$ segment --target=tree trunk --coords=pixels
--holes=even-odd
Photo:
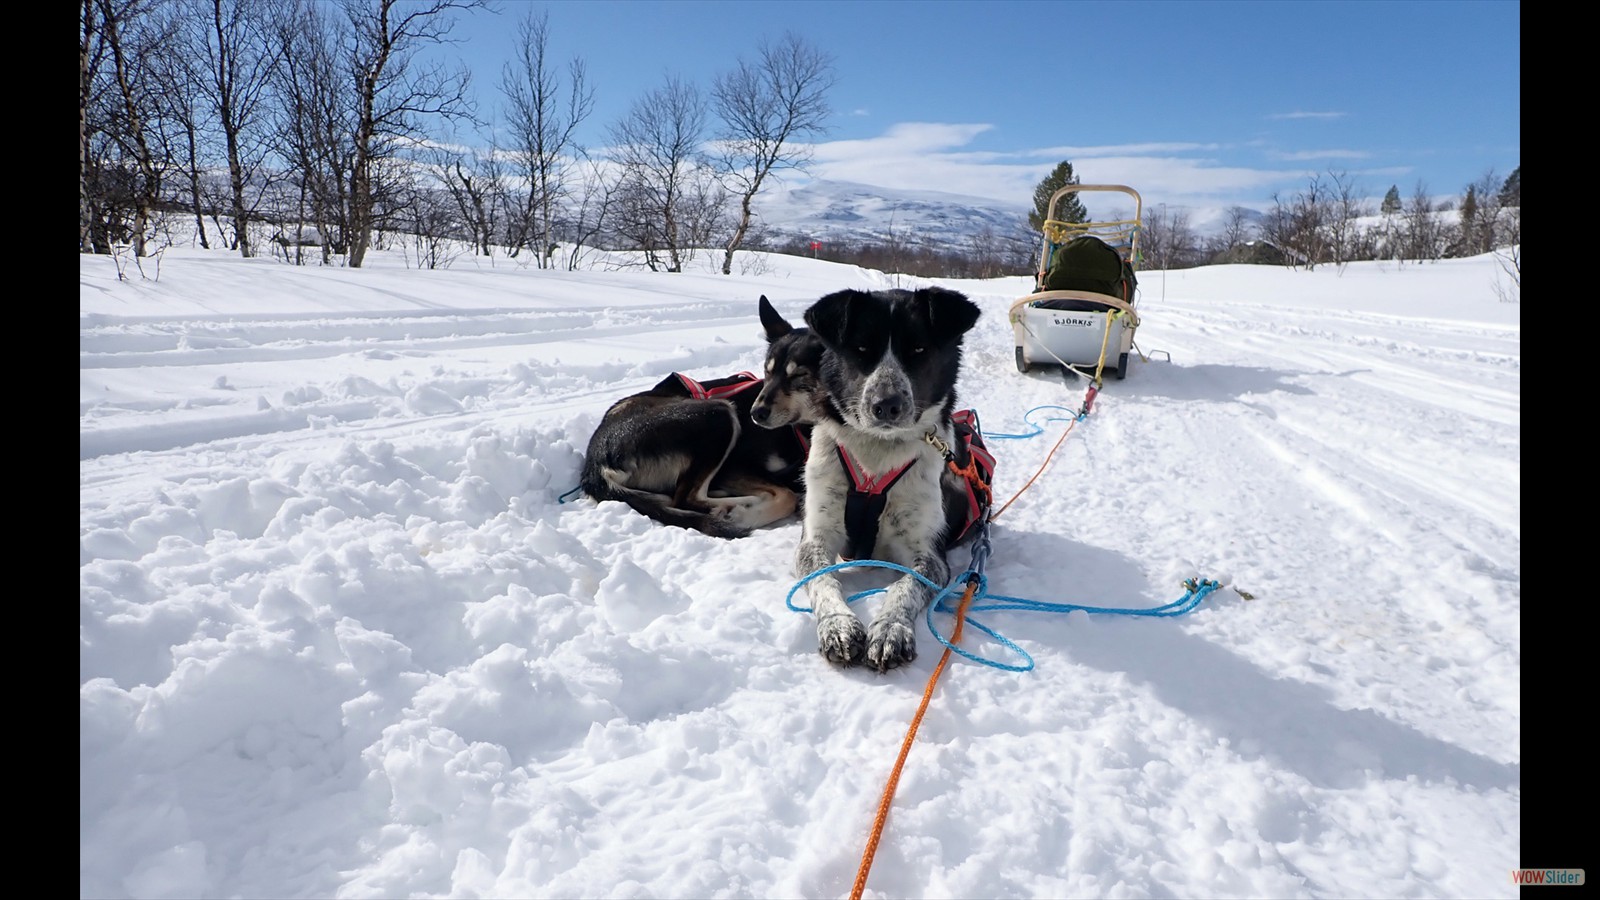
[[[752,198],[759,189],[760,180],[758,177],[749,192],[741,196],[740,211],[740,217],[731,240],[726,249],[722,270],[723,275],[731,274],[732,261],[735,252],[740,246],[748,230],[752,215]]]
[[[368,247],[370,220],[370,168],[364,148],[368,136],[363,133],[358,135],[356,154],[351,177],[348,265],[353,268],[361,268]]]
[[[135,217],[132,236],[135,256],[142,257],[146,255],[146,238],[158,184],[152,155],[145,137],[142,118],[136,102],[121,44],[121,37],[110,9],[103,7],[107,40],[112,53],[116,78],[128,120],[128,130],[135,143],[135,155],[142,181],[134,190]]]
[[[194,126],[185,127],[189,165],[188,177],[191,203],[196,221],[197,234],[202,248],[210,249],[204,221],[204,212],[200,185],[199,168]]]
[[[230,190],[238,249],[242,258],[249,258],[254,256],[248,228],[249,224],[249,215],[244,199],[245,187],[241,161],[238,149],[238,137],[235,129],[231,127],[224,128],[229,168]],[[230,121],[231,113],[228,102],[224,98],[223,109],[224,122]]]
[[[203,206],[197,173],[191,173],[190,182],[191,201],[196,221],[197,235],[202,249],[210,249],[206,228],[204,224]]]
[[[83,20],[80,48],[80,107],[79,130],[80,176],[80,252],[95,252],[92,237],[93,215],[90,202],[87,175],[90,154],[88,141],[87,120],[89,99],[91,91],[88,61],[90,45],[94,31],[95,0],[83,0]]]

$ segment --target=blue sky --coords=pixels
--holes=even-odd
[[[556,60],[583,59],[597,102],[582,139],[590,147],[604,146],[606,127],[670,73],[704,87],[741,57],[754,59],[759,42],[793,31],[835,58],[832,131],[818,144],[812,176],[905,189],[930,189],[1030,204],[1033,186],[1064,158],[1083,182],[1128,183],[1141,191],[1147,205],[1213,209],[1236,204],[1260,209],[1305,187],[1311,175],[1341,172],[1375,198],[1395,184],[1408,198],[1420,181],[1434,195],[1457,195],[1491,169],[1502,178],[1520,163],[1520,2],[1496,1],[1113,2],[841,0],[655,0],[507,0],[495,15],[480,11],[460,19],[455,31],[485,111],[494,112],[501,65],[510,60],[519,18],[548,9],[551,53]]]

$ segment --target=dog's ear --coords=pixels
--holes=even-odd
[[[916,289],[914,296],[926,305],[935,334],[952,337],[962,336],[975,325],[980,313],[980,308],[961,293],[941,286]]]
[[[866,293],[855,289],[846,289],[824,296],[807,309],[804,315],[805,322],[827,345],[836,347],[841,345],[848,326],[852,305],[871,298]]]
[[[769,343],[788,334],[793,331],[793,326],[779,314],[771,304],[767,297],[763,293],[759,300],[759,317]]]

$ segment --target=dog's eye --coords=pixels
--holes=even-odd
[[[868,348],[865,345],[857,347],[858,352],[865,354]]]
[[[912,352],[915,354],[920,354],[925,352],[926,347],[914,347]]]

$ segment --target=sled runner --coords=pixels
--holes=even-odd
[[[1013,326],[1017,370],[1024,373],[1036,366],[1052,365],[1093,378],[1098,385],[1102,371],[1111,370],[1119,380],[1125,377],[1139,319],[1134,307],[1143,198],[1133,188],[1120,185],[1074,185],[1066,185],[1052,195],[1043,227],[1043,240],[1034,292],[1018,299],[1010,307],[1009,320]],[[1090,191],[1121,192],[1132,199],[1132,218],[1097,220],[1079,223],[1057,220],[1059,202],[1073,193]]]

